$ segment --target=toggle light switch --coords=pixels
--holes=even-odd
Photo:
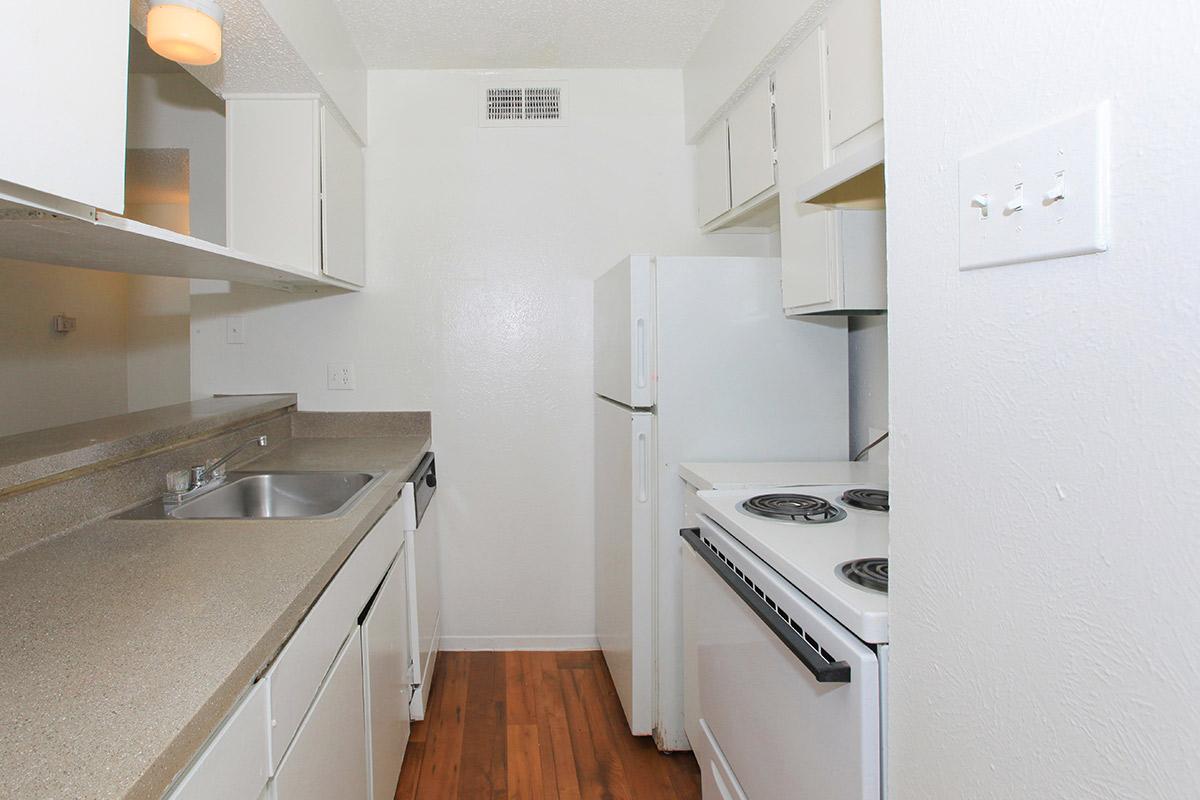
[[[1110,160],[1110,104],[1106,103],[963,157],[959,164],[959,269],[963,270],[1103,252],[1109,248]],[[989,215],[991,204],[1002,205],[1002,214]],[[1026,188],[1033,192],[1026,203]],[[1071,175],[1068,193],[1066,175]]]
[[[1005,206],[1005,214],[1009,215],[1023,210],[1023,185],[1018,183],[1015,187],[1015,195]]]
[[[1043,200],[1045,205],[1051,205],[1055,202],[1066,199],[1065,188],[1065,172],[1059,171],[1055,177],[1056,182],[1052,188],[1043,195]]]
[[[971,205],[980,209],[982,218],[987,218],[990,204],[990,200],[987,195],[980,194],[973,197],[971,201]]]

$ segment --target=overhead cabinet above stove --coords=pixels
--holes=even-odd
[[[879,1],[875,0],[836,0],[815,20],[797,7],[792,31],[765,50],[751,74],[695,137],[698,222],[705,231],[779,231],[783,306],[788,315],[880,313],[886,309],[886,263],[884,226],[882,62]],[[708,33],[723,43],[724,51],[707,41],[708,63],[688,65],[694,76],[709,76],[740,53],[748,36],[743,19],[725,19],[727,30]],[[693,76],[694,87],[703,82]]]

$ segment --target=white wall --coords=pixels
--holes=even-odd
[[[1002,3],[885,0],[883,7],[887,153],[892,444],[892,564],[891,796],[897,800],[933,798],[1179,798],[1199,796],[1200,708],[1200,584],[1196,580],[1200,507],[1200,457],[1195,434],[1200,415],[1200,234],[1189,199],[1200,167],[1194,68],[1200,7],[1190,0],[1165,0],[1156,4]],[[965,153],[1109,97],[1113,99],[1112,249],[1106,254],[960,273],[957,269],[956,161]]]
[[[126,313],[127,276],[121,274],[0,260],[0,436],[72,423],[125,412],[127,400]],[[77,329],[67,335],[52,331],[52,317],[61,313],[77,318]]]
[[[850,317],[848,324],[849,409],[850,415],[849,438],[849,450],[851,457],[888,429],[889,420],[888,405],[888,360],[887,315]],[[886,453],[887,440],[871,450],[872,457]]]
[[[569,81],[570,125],[527,129],[477,128],[478,75],[468,72],[385,71],[371,73],[368,163],[368,289],[358,294],[316,298],[239,288],[228,295],[193,296],[193,389],[199,393],[296,390],[305,409],[432,409],[443,520],[448,533],[445,557],[445,631],[454,646],[593,643],[591,278],[630,252],[763,252],[770,242],[758,236],[701,237],[692,219],[690,152],[683,144],[681,79],[678,70],[546,72]],[[326,391],[325,364],[353,360],[358,378],[355,392]],[[224,315],[245,314],[247,344],[225,345]]]

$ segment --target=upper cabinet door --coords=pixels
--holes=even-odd
[[[730,210],[730,184],[728,127],[725,120],[721,120],[704,133],[697,143],[695,151],[696,168],[697,218],[700,224],[704,225]]]
[[[880,9],[879,0],[837,0],[828,12],[824,27],[828,50],[829,143],[835,148],[883,119],[882,90],[882,55]]]
[[[774,140],[770,78],[765,76],[745,95],[731,111],[728,119],[729,137],[731,204],[736,207],[775,185]]]
[[[365,195],[363,150],[355,136],[326,108],[322,106],[322,227],[323,270],[326,275],[360,286],[365,285]]]
[[[781,208],[791,203],[791,197],[782,197],[787,187],[793,187],[817,175],[828,166],[828,147],[825,124],[827,109],[824,87],[823,35],[818,29],[797,45],[776,65],[775,84],[779,182],[781,187]]]
[[[4,20],[0,27],[0,56],[7,76],[0,91],[5,121],[0,127],[0,180],[79,203],[116,212],[123,212],[126,133],[126,97],[128,61],[129,0],[88,0],[84,2],[24,2],[4,4]]]
[[[320,128],[318,102],[314,96],[230,96],[226,102],[227,244],[230,248],[313,275],[320,272]]]

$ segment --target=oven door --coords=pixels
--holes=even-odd
[[[700,516],[698,528],[681,530],[684,543],[685,720],[687,735],[699,753],[726,764],[733,780],[748,800],[774,800],[778,798],[820,798],[824,800],[880,800],[880,684],[876,653],[708,518]]]

